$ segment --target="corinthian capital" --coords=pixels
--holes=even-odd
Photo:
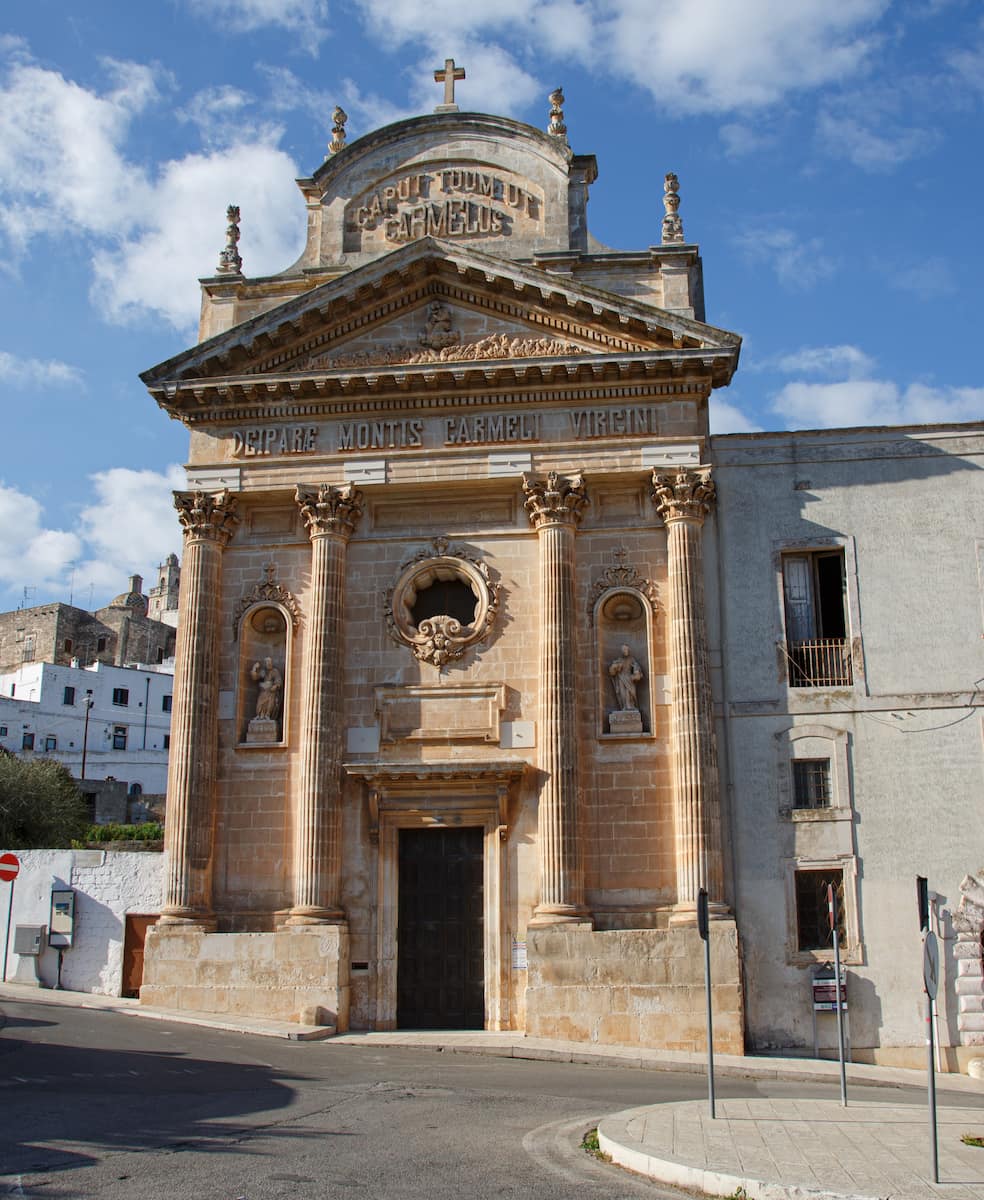
[[[706,514],[710,511],[716,497],[715,486],[710,477],[710,468],[704,468],[696,471],[682,470],[674,473],[662,474],[654,470],[652,482],[652,498],[659,514],[666,522],[687,519],[702,523]]]
[[[353,532],[356,521],[363,511],[363,497],[353,484],[348,483],[338,487],[327,484],[310,487],[303,485],[297,485],[295,498],[311,537],[326,534],[333,534],[347,540]]]
[[[522,475],[525,498],[525,504],[531,524],[535,530],[552,523],[567,524],[576,527],[579,523],[584,509],[589,502],[583,477],[580,473],[569,476],[562,476],[551,470],[544,481],[527,474]]]
[[[231,538],[239,519],[236,509],[236,499],[227,489],[212,494],[197,490],[190,492],[174,492],[174,504],[186,539],[203,539],[215,541],[224,547]]]

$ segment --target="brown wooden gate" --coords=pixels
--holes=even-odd
[[[482,1029],[485,1021],[484,984],[483,891],[483,829],[476,827],[399,830],[399,882],[397,990],[397,1027],[407,1029]]]
[[[143,974],[144,946],[147,929],[158,920],[158,915],[134,914],[126,914],[125,921],[122,985],[122,996],[138,998]]]

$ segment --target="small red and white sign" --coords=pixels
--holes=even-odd
[[[0,855],[0,880],[5,881],[13,881],[18,875],[20,868],[20,864],[16,855],[8,852]]]

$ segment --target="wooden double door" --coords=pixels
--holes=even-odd
[[[480,826],[400,829],[399,834],[399,891],[397,945],[397,1026],[404,1029],[482,1029],[485,1023],[483,879],[484,875],[483,830]]]

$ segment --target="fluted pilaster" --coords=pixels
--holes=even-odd
[[[235,498],[226,491],[215,493],[175,493],[175,504],[184,535],[170,745],[165,834],[167,854],[161,924],[213,926],[211,889],[214,819],[214,791],[217,748],[218,660],[218,598],[221,592],[222,554],[238,523]]]
[[[351,484],[338,487],[323,485],[317,488],[297,487],[296,498],[311,538],[311,594],[306,621],[300,747],[300,777],[295,796],[293,858],[293,903],[287,923],[293,925],[339,923],[345,919],[341,904],[340,827],[341,802],[342,659],[341,646],[347,542],[362,511],[362,496]]]
[[[575,547],[576,530],[588,501],[582,476],[563,477],[551,471],[544,482],[524,475],[525,504],[533,527],[539,535],[541,628],[539,653],[540,683],[539,764],[544,777],[539,799],[538,834],[540,897],[531,925],[548,925],[591,920],[584,903],[584,875],[580,831],[580,788],[576,706]]]
[[[713,912],[724,912],[717,756],[709,672],[703,579],[702,526],[716,496],[709,469],[653,475],[652,498],[667,527],[668,553],[670,673],[673,704],[672,725],[677,891],[677,911],[672,919],[677,922],[695,921],[698,890],[706,886]]]

